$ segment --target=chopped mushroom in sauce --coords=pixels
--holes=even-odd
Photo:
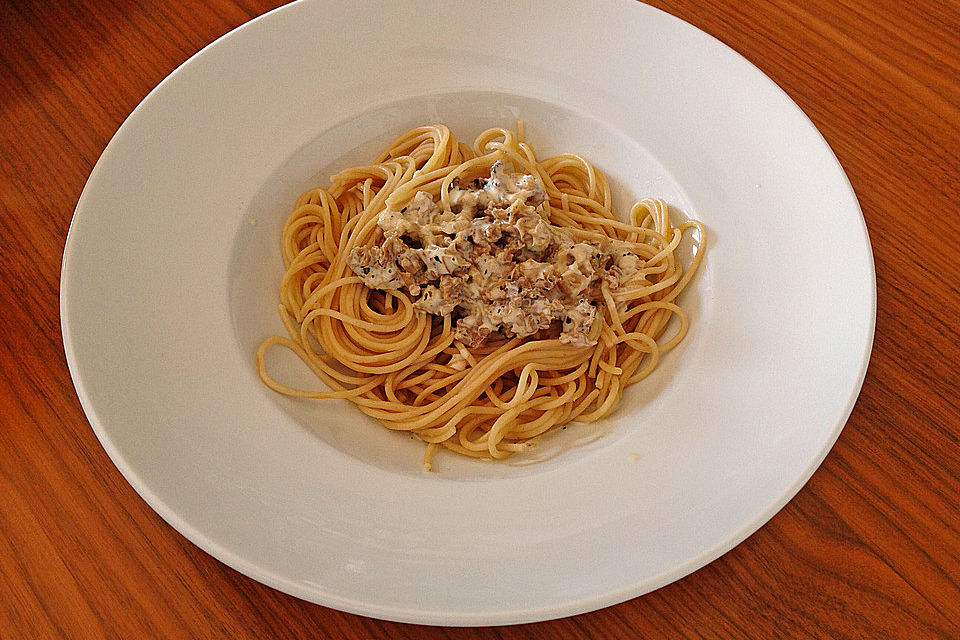
[[[622,242],[611,240],[600,243],[578,241],[565,229],[550,224],[537,209],[547,198],[539,179],[531,175],[509,173],[499,161],[491,167],[490,177],[462,187],[456,180],[449,190],[450,211],[446,211],[425,192],[420,192],[399,210],[385,209],[377,220],[384,237],[382,244],[353,248],[347,263],[369,288],[388,290],[406,289],[416,308],[435,315],[455,315],[455,337],[473,348],[482,345],[490,335],[526,337],[559,323],[561,342],[585,346],[597,343],[590,333],[598,313],[596,304],[601,298],[601,281],[612,290],[637,277],[643,261]]]

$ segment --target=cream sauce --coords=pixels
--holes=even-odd
[[[479,346],[492,334],[525,337],[559,324],[561,342],[579,345],[596,344],[589,334],[597,316],[601,282],[614,289],[640,276],[644,260],[627,250],[626,244],[612,240],[599,243],[577,241],[568,231],[550,224],[537,209],[546,199],[546,193],[536,176],[508,172],[500,162],[493,164],[489,178],[474,180],[471,186],[452,185],[449,193],[450,211],[446,211],[425,192],[420,192],[399,210],[385,209],[377,220],[384,237],[382,244],[353,249],[347,264],[371,289],[407,289],[417,309],[437,315],[456,315],[456,337],[467,345]]]

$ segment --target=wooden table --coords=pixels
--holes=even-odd
[[[231,570],[189,543],[146,505],[113,467],[82,413],[65,365],[59,327],[58,286],[62,248],[74,207],[92,166],[119,125],[151,88],[206,43],[278,4],[273,0],[98,0],[17,0],[0,6],[0,381],[0,638],[413,637],[701,637],[960,638],[960,272],[960,5],[954,0],[774,0],[658,1],[653,3],[720,38],[761,68],[803,108],[833,147],[858,194],[877,258],[878,310],[874,353],[858,404],[831,454],[798,496],[752,537],[709,566],[652,594],[594,613],[535,625],[462,631],[387,623],[330,610],[281,594]]]

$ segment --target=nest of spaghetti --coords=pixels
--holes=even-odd
[[[581,156],[566,153],[539,160],[519,124],[517,132],[501,128],[486,130],[469,147],[440,124],[412,129],[394,140],[371,164],[345,169],[331,178],[330,186],[312,189],[299,197],[281,232],[281,249],[286,270],[281,282],[279,311],[288,335],[267,338],[256,352],[260,378],[278,393],[303,398],[348,400],[390,430],[410,432],[426,443],[423,466],[430,471],[434,453],[441,447],[470,457],[500,460],[526,450],[545,434],[571,422],[594,422],[614,412],[625,389],[651,375],[663,354],[684,340],[690,324],[676,301],[703,260],[705,234],[701,223],[689,219],[674,225],[666,202],[651,198],[633,204],[626,222],[617,217],[606,177]],[[277,344],[292,350],[330,390],[298,390],[280,383],[266,372],[266,352]],[[693,246],[688,265],[682,264],[678,249],[685,232]]]

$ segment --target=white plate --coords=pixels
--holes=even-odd
[[[136,490],[178,531],[229,566],[280,590],[330,607],[393,620],[464,625],[511,623],[559,617],[610,605],[667,584],[718,557],[758,528],[791,498],[823,460],[853,407],[869,357],[876,313],[872,253],[856,197],[833,154],[805,115],[762,73],[719,42],[667,14],[634,2],[552,3],[548,11],[517,3],[381,1],[361,3],[301,2],[263,16],[208,46],[159,85],[128,118],[101,156],[80,198],[63,257],[61,309],[66,354],[83,408],[108,454]],[[371,158],[373,150],[409,126],[442,120],[464,139],[493,124],[510,126],[520,116],[539,153],[579,151],[609,173],[621,206],[630,197],[658,196],[708,225],[710,245],[703,268],[682,302],[691,312],[692,333],[649,379],[630,389],[614,417],[595,428],[573,427],[546,441],[535,457],[498,465],[438,454],[436,475],[419,471],[421,445],[377,426],[344,401],[305,402],[280,397],[261,386],[253,366],[256,343],[282,329],[275,312],[280,266],[278,231],[297,194],[343,166]],[[270,364],[281,376],[303,377],[295,362],[276,353]]]

